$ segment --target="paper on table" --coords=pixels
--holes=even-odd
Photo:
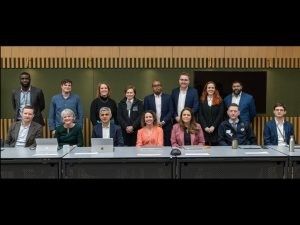
[[[147,153],[149,154],[145,153],[137,153],[137,156],[159,156],[163,154],[153,154]]]
[[[245,152],[245,154],[269,154],[269,153],[265,151],[262,151],[258,152]]]
[[[192,155],[190,156],[195,155],[209,155],[211,154],[205,152],[203,153],[185,153],[185,155]]]

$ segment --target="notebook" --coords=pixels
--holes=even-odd
[[[239,145],[238,148],[243,149],[260,149],[263,147],[256,145]]]
[[[113,138],[91,138],[91,146],[92,152],[113,152],[114,150],[113,142]]]

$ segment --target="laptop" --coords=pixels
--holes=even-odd
[[[58,147],[58,143],[56,138],[36,138],[36,142],[37,146],[36,147],[36,152],[39,153],[57,153]]]
[[[113,152],[114,150],[113,142],[113,138],[91,138],[91,146],[92,152]]]

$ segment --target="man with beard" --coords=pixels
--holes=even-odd
[[[250,123],[251,123],[253,119],[256,115],[256,111],[255,102],[253,96],[244,92],[242,92],[242,87],[243,89],[242,83],[239,81],[234,81],[232,84],[232,88],[233,92],[224,98],[224,102],[226,107],[228,108],[231,103],[234,103],[238,105],[240,113],[240,118],[241,122]]]
[[[17,89],[12,92],[12,105],[15,112],[15,120],[17,121],[21,121],[22,119],[22,111],[25,106],[32,106],[34,110],[35,114],[33,120],[33,121],[38,123],[42,125],[43,126],[45,125],[42,113],[45,107],[45,101],[43,91],[37,87],[31,86],[31,79],[30,74],[26,72],[22,72],[19,76],[21,86],[22,87]]]

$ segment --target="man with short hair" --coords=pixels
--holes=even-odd
[[[292,124],[285,120],[285,116],[287,112],[286,110],[286,106],[284,104],[280,103],[276,103],[273,108],[274,118],[266,123],[264,129],[264,145],[285,145],[289,143],[289,140],[290,136],[294,134],[293,128]]]
[[[33,121],[34,115],[34,110],[32,106],[25,106],[22,110],[22,120],[17,122],[13,123],[9,129],[8,134],[8,136],[5,142],[5,146],[10,147],[35,147],[36,143],[35,139],[37,138],[41,138],[42,136],[42,127],[40,124]]]
[[[74,94],[70,91],[72,91],[72,81],[68,79],[65,79],[61,81],[61,94],[58,94],[52,97],[50,105],[49,114],[49,128],[53,135],[55,134],[55,130],[58,126],[62,124],[61,117],[61,113],[64,109],[68,108],[72,110],[75,114],[75,123],[79,123],[78,124],[82,129],[83,125],[83,109],[81,104],[80,97],[76,94]]]
[[[251,145],[255,144],[256,140],[254,136],[251,128],[247,122],[242,122],[239,118],[240,113],[239,108],[239,106],[235,103],[231,103],[228,108],[227,113],[229,117],[229,119],[222,122],[219,127],[218,130],[218,141],[219,145],[225,146],[232,145],[232,140],[237,138],[239,146],[240,145]]]
[[[31,85],[31,79],[30,74],[26,72],[22,72],[19,76],[21,86],[22,87],[12,91],[12,105],[15,112],[15,120],[17,121],[21,121],[22,119],[22,109],[26,106],[32,106],[35,112],[34,116],[33,121],[38,123],[44,126],[45,124],[42,114],[42,112],[45,108],[45,101],[43,91],[40,89]]]

